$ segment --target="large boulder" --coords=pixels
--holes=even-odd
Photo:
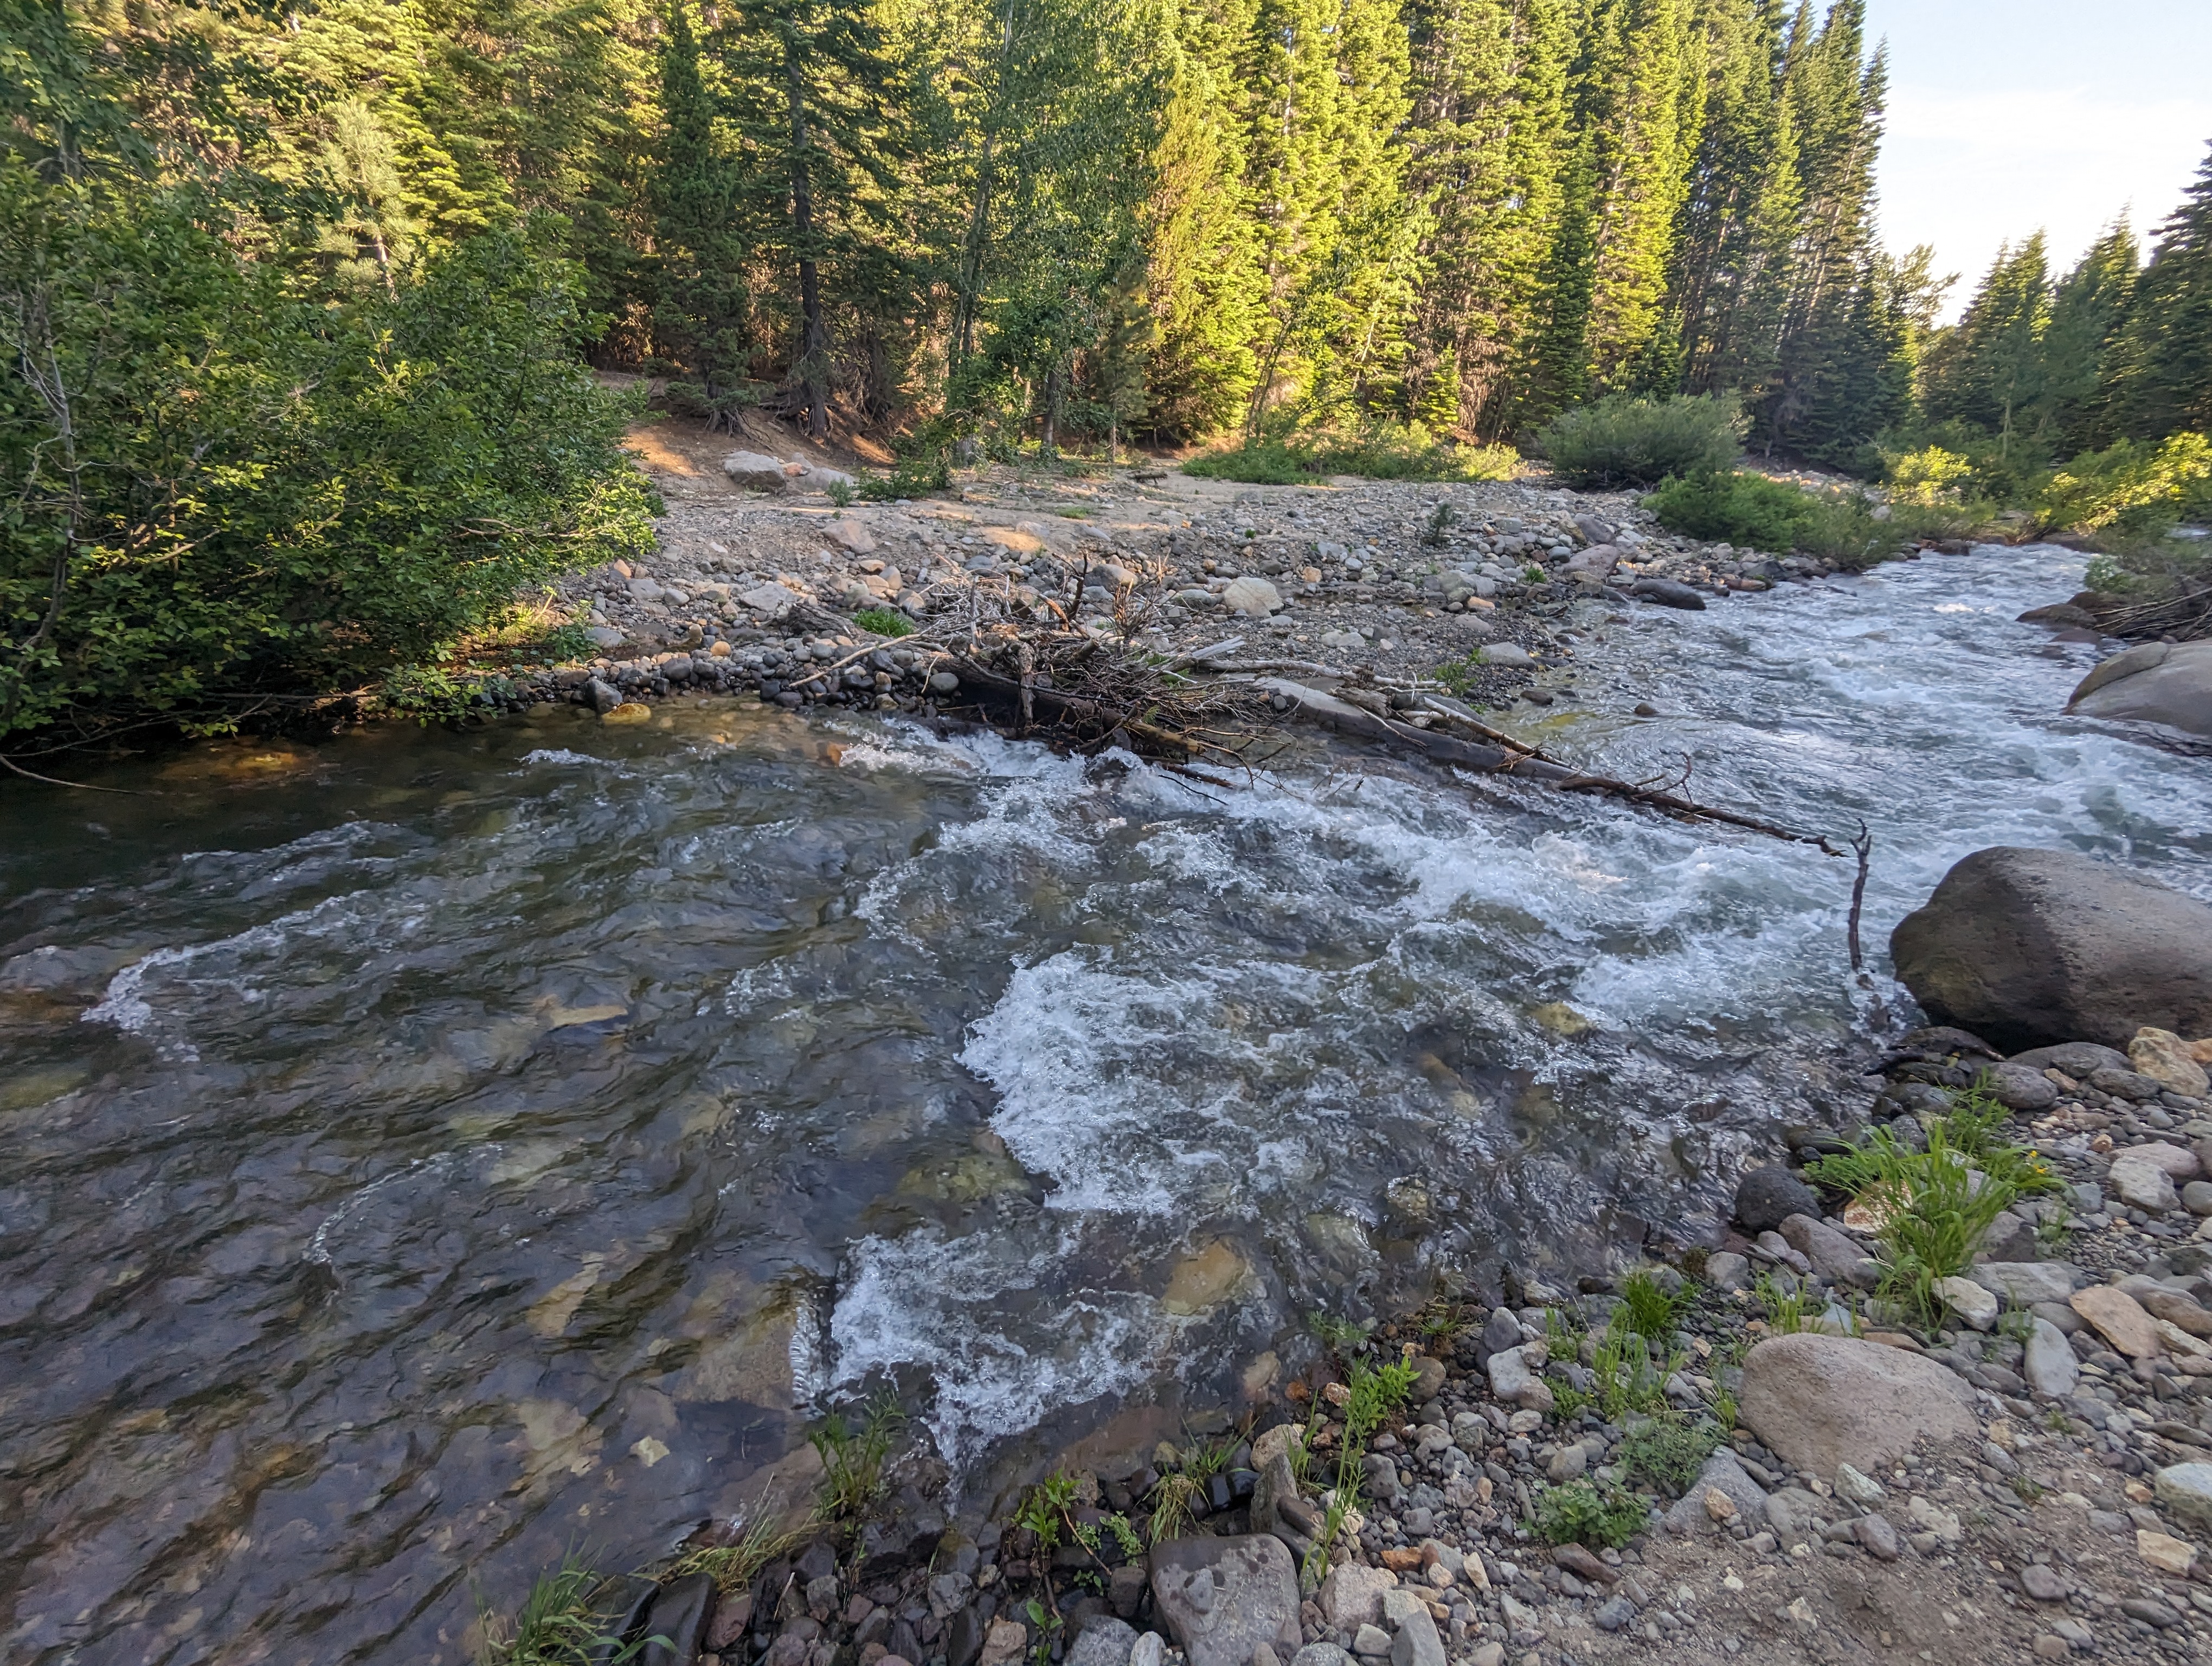
[[[2212,639],[2179,643],[2152,642],[2130,648],[2095,666],[2075,690],[2067,708],[2069,714],[2157,723],[2198,736],[2212,737]]]
[[[1192,1666],[1249,1666],[1257,1646],[1267,1644],[1280,1660],[1291,1658],[1302,1642],[1297,1569],[1289,1549],[1278,1539],[1265,1535],[1179,1538],[1154,1547],[1150,1556],[1151,1581],[1156,1608]]]
[[[1890,939],[1896,973],[1933,1018],[1972,1030],[2010,1050],[2085,1039],[2122,1049],[2146,1025],[2189,1036],[2212,1031],[2212,907],[2129,870],[2071,852],[2001,847],[1976,852],[1951,868],[1925,905],[1900,921]]]
[[[1978,1435],[1972,1390],[1945,1365],[1921,1355],[1864,1341],[1803,1332],[1771,1338],[1757,1344],[1745,1358],[1741,1417],[1764,1444],[1796,1469],[1830,1476],[1845,1462],[1864,1471],[1887,1467],[1921,1438],[1973,1438]]]
[[[1753,1233],[1777,1229],[1785,1219],[1796,1214],[1817,1214],[1820,1207],[1817,1195],[1787,1167],[1771,1164],[1747,1171],[1740,1181],[1734,1200],[1734,1215],[1747,1231]]]
[[[726,476],[739,489],[779,494],[788,489],[784,462],[775,457],[754,452],[740,450],[725,458],[722,466]]]

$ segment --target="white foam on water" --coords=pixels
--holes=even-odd
[[[525,754],[520,762],[525,764],[575,764],[595,765],[607,764],[610,761],[562,748],[546,748],[535,750]]]
[[[919,1365],[932,1373],[936,1396],[927,1422],[939,1450],[956,1471],[1000,1438],[1033,1428],[1051,1411],[1135,1392],[1170,1366],[1165,1354],[1175,1329],[1153,1299],[1137,1292],[1063,1287],[1064,1267],[1079,1248],[1074,1231],[1066,1225],[1032,1244],[995,1231],[950,1239],[931,1227],[894,1239],[868,1237],[850,1246],[831,1324],[835,1386],[858,1386],[874,1371]]]

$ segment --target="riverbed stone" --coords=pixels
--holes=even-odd
[[[1251,617],[1263,617],[1279,611],[1284,605],[1283,599],[1273,585],[1266,580],[1249,575],[1231,581],[1221,593],[1221,605],[1230,611]]]
[[[1747,1257],[1732,1252],[1722,1251],[1709,1256],[1706,1265],[1706,1279],[1716,1291],[1724,1294],[1751,1288],[1753,1283],[1750,1263]]]
[[[1806,1257],[1816,1272],[1827,1280],[1842,1281],[1863,1290],[1873,1290],[1880,1281],[1880,1266],[1849,1236],[1810,1214],[1796,1213],[1785,1218],[1778,1228],[1785,1242]]]
[[[2154,1477],[2154,1494],[2159,1505],[2177,1516],[2203,1528],[2212,1528],[2212,1462],[2191,1462],[2160,1468]]]
[[[2154,1321],[2128,1292],[2111,1286],[2094,1286],[2072,1294],[2069,1305],[2112,1344],[2115,1351],[2130,1359],[2151,1358],[2162,1351]]]
[[[1152,1590],[1158,1610],[1192,1666],[1249,1666],[1256,1646],[1266,1643],[1283,1659],[1293,1656],[1300,1644],[1299,1600],[1295,1563],[1287,1547],[1270,1535],[1174,1539],[1152,1548],[1150,1558]]]
[[[2074,1393],[2079,1383],[2079,1365],[2065,1335],[2046,1318],[2035,1316],[2025,1348],[2021,1373],[2033,1394],[2058,1400]]]
[[[1333,1564],[1319,1590],[1318,1602],[1331,1629],[1350,1632],[1364,1624],[1380,1624],[1384,1591],[1398,1586],[1397,1576],[1389,1570],[1339,1561]]]
[[[1492,1354],[1486,1367],[1494,1397],[1505,1403],[1524,1404],[1532,1388],[1538,1385],[1542,1358],[1540,1351],[1532,1358],[1532,1345],[1525,1343]]]
[[[1064,1666],[1128,1666],[1139,1634],[1133,1627],[1120,1618],[1100,1617],[1087,1623],[1066,1654]],[[987,1643],[985,1655],[990,1654],[990,1645]]]
[[[2126,1206],[2152,1213],[2165,1213],[2179,1207],[2179,1199],[2172,1177],[2162,1169],[2142,1158],[2132,1158],[2113,1162],[2106,1179],[2112,1189]]]
[[[2130,1061],[2137,1073],[2157,1080],[2162,1086],[2185,1097],[2202,1098],[2212,1093],[2212,1078],[2194,1056],[2191,1043],[2171,1031],[2148,1026],[2139,1030],[2127,1045]]]
[[[1390,1656],[1393,1666],[1446,1666],[1446,1653],[1431,1615],[1425,1607],[1415,1606],[1406,1614],[1391,1643]]]
[[[2151,1140],[2123,1147],[2111,1153],[2111,1161],[2115,1164],[2125,1161],[2142,1161],[2158,1168],[2178,1184],[2198,1177],[2202,1172],[2202,1163],[2193,1148],[2162,1140]]]
[[[1735,1219],[1749,1232],[1754,1233],[1777,1229],[1790,1215],[1817,1215],[1820,1206],[1816,1193],[1789,1169],[1778,1164],[1749,1170],[1739,1181],[1734,1201]]]
[[[1974,852],[1953,866],[1924,905],[1899,921],[1890,939],[1896,973],[1931,1018],[1968,1029],[2010,1050],[2086,1039],[2121,1048],[2144,1025],[2192,1036],[2212,1030],[2212,907],[2131,870],[2070,851],[2000,847]]]
[[[2000,1314],[2000,1304],[1996,1295],[1967,1278],[1954,1276],[1935,1280],[1933,1292],[1957,1316],[1973,1329],[1985,1332],[1993,1329]]]
[[[1972,1270],[1975,1281],[2008,1298],[2014,1306],[2028,1306],[2041,1301],[2066,1304],[2073,1292],[2087,1280],[2086,1275],[2075,1266],[2062,1261],[2009,1262],[1994,1260],[1977,1262]]]
[[[1754,1532],[1765,1522],[1767,1494],[1743,1468],[1732,1450],[1723,1446],[1708,1456],[1698,1474],[1667,1512],[1663,1522],[1668,1531],[1680,1536],[1724,1529],[1729,1520],[1741,1520]],[[1726,1519],[1715,1515],[1707,1502],[1708,1493],[1725,1499],[1732,1512]]]
[[[1648,577],[1638,580],[1630,587],[1629,594],[1638,599],[1680,611],[1706,611],[1705,599],[1689,586],[1678,581],[1656,577]]]
[[[1984,1067],[1980,1073],[1991,1096],[2010,1110],[2027,1115],[2038,1115],[2055,1106],[2059,1099],[2059,1088],[2038,1069],[2007,1061]]]
[[[1797,1469],[1830,1475],[1846,1461],[1864,1469],[1887,1465],[1908,1450],[1917,1438],[1974,1438],[1979,1432],[1973,1414],[1973,1391],[1947,1367],[1923,1356],[1857,1339],[1802,1333],[1762,1340],[1746,1356],[1740,1402],[1741,1419],[1770,1449]]]

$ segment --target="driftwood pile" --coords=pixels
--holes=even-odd
[[[1023,618],[969,606],[959,620],[938,620],[902,642],[959,678],[959,693],[939,699],[940,708],[973,716],[1002,733],[1081,755],[1120,747],[1180,775],[1227,786],[1216,769],[1248,769],[1280,745],[1286,725],[1310,723],[1455,769],[1506,775],[1555,791],[1608,796],[1679,818],[1725,824],[1843,855],[1827,839],[1686,796],[1686,770],[1672,780],[1632,781],[1583,773],[1488,725],[1432,679],[1383,680],[1364,668],[1346,669],[1305,660],[1239,657],[1241,637],[1172,658],[1145,650],[1135,640],[1144,621],[1124,610],[1111,628],[1078,628],[1057,603],[1046,601]]]

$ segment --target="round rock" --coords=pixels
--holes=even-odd
[[[1739,1183],[1735,1199],[1735,1217],[1747,1230],[1753,1233],[1772,1230],[1794,1213],[1819,1218],[1820,1209],[1817,1195],[1790,1170],[1778,1164],[1748,1170]]]
[[[1945,1366],[1928,1358],[1856,1339],[1801,1333],[1762,1341],[1746,1357],[1740,1402],[1742,1419],[1764,1444],[1796,1469],[1831,1475],[1845,1462],[1864,1470],[1889,1466],[1919,1438],[1977,1438],[1973,1390]]]

